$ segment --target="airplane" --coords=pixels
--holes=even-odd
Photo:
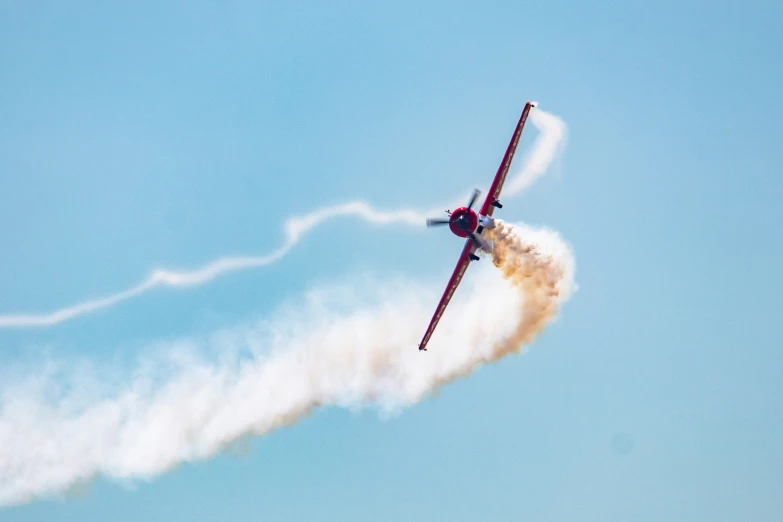
[[[536,103],[527,101],[488,193],[478,213],[472,209],[480,193],[479,189],[475,189],[467,206],[458,208],[452,211],[446,209],[449,219],[432,218],[427,220],[427,227],[448,225],[452,233],[461,238],[467,239],[450,280],[419,346],[419,351],[426,351],[426,347],[439,321],[470,263],[480,259],[475,253],[477,249],[491,254],[493,246],[481,235],[484,229],[491,230],[495,225],[493,215],[495,208],[502,208],[499,197],[530,110]]]

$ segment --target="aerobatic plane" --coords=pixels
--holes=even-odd
[[[489,230],[495,227],[493,216],[494,208],[502,208],[499,198],[506,177],[530,110],[536,104],[532,102],[527,102],[523,110],[502,161],[498,169],[488,193],[478,213],[472,209],[480,193],[475,189],[467,206],[458,208],[452,211],[447,210],[448,219],[427,219],[427,226],[448,225],[452,233],[466,240],[457,264],[429,325],[419,346],[419,350],[425,350],[430,339],[453,294],[460,282],[469,264],[480,259],[475,253],[478,249],[488,253],[492,253],[492,246],[482,235],[483,230]]]

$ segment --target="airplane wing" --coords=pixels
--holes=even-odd
[[[495,208],[493,203],[499,200],[500,194],[521,135],[529,113],[531,108],[536,105],[532,102],[528,101],[524,108],[513,135],[485,200],[480,211],[480,215],[492,216]]]
[[[487,196],[480,210],[480,215],[492,216],[495,207],[494,203],[498,202],[501,191],[530,110],[535,104],[529,101],[525,106],[499,168],[496,174]],[[419,346],[419,350],[425,350],[431,336],[471,261],[470,256],[474,254],[476,246],[472,239],[467,239],[461,255],[427,330]]]
[[[419,346],[419,350],[425,350],[431,336],[448,304],[454,292],[458,286],[465,272],[471,261],[469,256],[476,250],[476,245],[469,238],[466,242],[457,264],[441,299],[429,325]]]

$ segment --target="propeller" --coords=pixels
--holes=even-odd
[[[450,224],[453,220],[447,219],[429,218],[427,221],[427,227],[440,226]],[[468,217],[464,214],[454,222],[459,228],[466,228],[468,225]],[[477,189],[475,189],[468,203],[467,208],[471,210],[481,192]],[[473,238],[474,242],[478,244],[477,240]]]
[[[471,210],[476,201],[480,193],[479,189],[474,189],[474,191],[469,202],[467,207]]]

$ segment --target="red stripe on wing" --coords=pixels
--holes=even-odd
[[[491,204],[498,200],[520,138],[530,110],[533,106],[533,102],[528,101],[524,108],[501,163],[485,200],[480,211],[480,215],[492,216],[495,207]]]
[[[429,325],[419,346],[419,350],[425,350],[430,338],[436,327],[458,285],[471,261],[469,257],[476,249],[475,244],[468,238],[464,247],[457,264],[441,299]]]

